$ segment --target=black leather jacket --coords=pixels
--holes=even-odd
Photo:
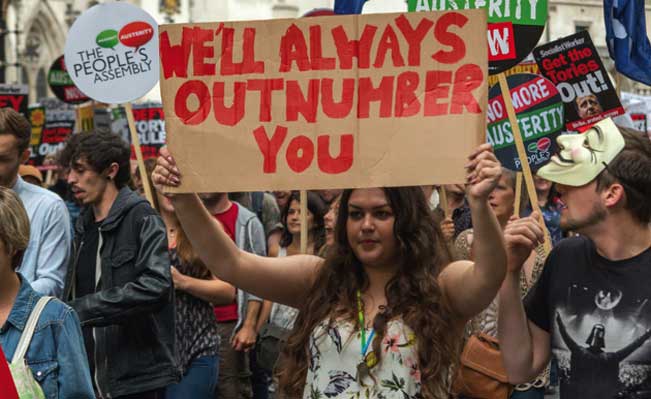
[[[175,332],[174,293],[167,247],[166,229],[161,219],[146,201],[128,188],[122,188],[111,208],[108,216],[101,225],[98,249],[101,261],[101,279],[96,293],[76,298],[75,293],[76,272],[79,267],[95,267],[95,265],[78,265],[77,261],[82,247],[85,229],[92,223],[94,215],[89,206],[84,210],[77,221],[73,255],[67,274],[64,297],[78,313],[82,326],[92,326],[95,339],[95,371],[94,381],[101,396],[105,398],[134,394],[162,388],[180,379],[180,371],[175,360]]]

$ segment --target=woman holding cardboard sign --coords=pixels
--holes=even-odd
[[[275,258],[262,258],[239,250],[205,209],[195,194],[176,194],[172,199],[181,223],[196,250],[214,274],[240,288],[264,298],[298,308],[300,312],[277,369],[281,389],[287,397],[313,397],[346,398],[358,394],[362,397],[393,397],[398,393],[401,397],[447,398],[450,368],[456,363],[461,336],[466,321],[489,305],[497,293],[504,276],[506,258],[501,231],[487,199],[500,177],[501,169],[489,145],[484,144],[471,154],[467,165],[468,197],[475,227],[475,262],[452,262],[439,230],[432,222],[427,204],[419,187],[357,189],[345,191],[342,195],[336,230],[336,244],[327,259],[304,255]],[[170,153],[163,149],[153,176],[154,183],[159,190],[179,185],[181,176]]]

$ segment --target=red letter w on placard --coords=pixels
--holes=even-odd
[[[501,23],[495,23],[489,24],[488,29],[489,61],[513,59],[516,57],[515,45],[515,41],[513,37],[513,27],[511,22],[505,22]]]
[[[163,32],[160,36],[160,54],[164,78],[167,79],[174,75],[178,77],[187,77],[189,55],[192,47],[193,32],[191,28],[183,28],[183,31],[181,44],[177,45],[171,45],[170,42],[168,32]]]

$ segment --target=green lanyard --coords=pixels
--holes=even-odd
[[[363,306],[361,298],[361,294],[360,290],[357,290],[357,297],[358,317],[360,326],[361,334],[361,353],[362,357],[364,357],[371,343],[375,332],[376,331],[372,330],[367,342],[366,337],[366,333],[364,311]]]

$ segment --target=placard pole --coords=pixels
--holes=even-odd
[[[124,106],[129,128],[132,144],[134,147],[137,161],[137,165],[139,170],[146,198],[153,207],[154,205],[152,191],[147,176],[147,172],[145,167],[140,145],[139,139],[135,125],[135,121],[133,115],[132,104],[129,102],[122,105]]]
[[[300,252],[303,254],[307,254],[308,234],[307,216],[308,208],[307,190],[300,190],[300,237],[301,241],[300,246]]]
[[[540,217],[539,220],[544,232],[544,248],[547,255],[551,250],[551,242],[549,233],[545,227],[538,201],[533,180],[533,176],[528,161],[525,148],[519,127],[515,110],[513,104],[505,73],[500,73],[498,76],[500,87],[511,126],[514,139],[520,162],[522,166],[522,171],[524,178],[531,205],[533,210],[539,213]]]
[[[514,213],[518,218],[520,215],[521,206],[522,186],[523,176],[522,172],[516,172],[515,198],[514,209]]]
[[[447,193],[443,185],[442,184],[439,188],[439,204],[444,213],[444,217],[447,218],[450,216],[449,213],[449,208],[447,198]]]

